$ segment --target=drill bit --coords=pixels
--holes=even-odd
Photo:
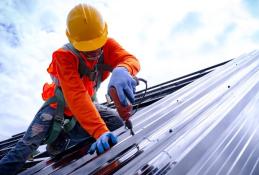
[[[133,130],[133,126],[131,120],[130,121],[129,119],[125,121],[125,125],[130,131],[130,133],[133,137],[135,134]]]

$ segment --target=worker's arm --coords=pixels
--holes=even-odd
[[[92,136],[97,139],[103,134],[109,131],[92,101],[90,96],[87,91],[82,81],[78,72],[78,59],[71,54],[67,51],[59,50],[53,53],[53,57],[56,57],[56,67],[61,87],[67,104],[74,116],[83,128]]]
[[[139,61],[133,55],[129,53],[120,46],[115,40],[111,39],[109,39],[105,45],[104,48],[104,53],[107,53],[105,60],[109,61],[108,64],[109,64],[114,68],[112,74],[108,87],[108,92],[111,87],[113,87],[116,89],[119,99],[123,106],[127,106],[128,104],[127,99],[132,103],[134,103],[134,94],[136,87],[137,83],[133,77],[131,76],[135,76],[140,69]]]
[[[104,53],[105,63],[112,66],[114,68],[119,67],[123,67],[127,68],[127,69],[131,75],[135,76],[139,71],[140,69],[140,64],[137,58],[133,55],[129,53],[118,44],[114,39],[110,38],[109,38],[104,46]]]

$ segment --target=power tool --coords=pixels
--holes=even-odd
[[[147,91],[147,82],[145,79],[141,78],[134,77],[133,76],[138,86],[140,81],[144,83],[145,83],[145,89],[143,95],[139,101],[135,108],[135,110],[133,113],[133,106],[127,98],[126,96],[127,104],[128,104],[127,106],[123,106],[120,101],[115,87],[110,87],[109,91],[109,95],[106,96],[107,102],[110,103],[111,103],[111,100],[112,99],[117,110],[117,111],[124,122],[125,120],[125,126],[129,129],[132,136],[136,134],[134,133],[133,129],[133,126],[131,121],[129,118],[134,114],[137,112],[138,108],[141,104],[143,101]],[[109,98],[111,97],[111,99]]]
[[[126,97],[128,105],[127,106],[123,106],[120,102],[117,92],[115,87],[111,87],[109,90],[109,93],[113,101],[118,113],[119,113],[120,117],[125,121],[125,125],[130,131],[131,135],[135,135],[134,131],[133,130],[133,126],[131,120],[129,119],[132,114],[133,107],[132,105]]]

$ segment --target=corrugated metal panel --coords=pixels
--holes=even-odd
[[[196,109],[193,113],[189,115],[193,118],[199,118],[199,122],[192,122],[189,129],[170,146],[166,149],[177,163],[174,167],[168,174],[245,174],[259,174],[258,159],[259,161],[259,131],[258,133],[259,114],[259,52],[255,51],[247,55],[244,55],[236,59],[204,77],[196,82],[202,81],[208,83],[209,86],[201,86],[200,91],[213,88],[198,98],[189,108]],[[220,77],[215,76],[220,75]],[[184,114],[184,116],[189,116]]]
[[[145,174],[149,172],[153,174],[160,174],[171,169],[167,174],[259,174],[258,160],[259,138],[258,126],[259,116],[259,52],[255,51],[247,55],[244,55],[230,62],[183,88],[175,93],[152,105],[139,114],[141,118],[152,118],[152,120],[160,118],[164,118],[169,115],[168,120],[156,127],[156,131],[147,138],[153,145],[148,154],[142,156],[126,165],[124,168],[117,172],[117,174]],[[169,129],[173,131],[170,136]]]
[[[185,87],[144,109],[135,115],[134,123],[136,134],[134,137],[124,136],[119,144],[110,151],[105,154],[98,157],[92,161],[86,162],[82,166],[71,174],[83,174],[86,172],[93,174],[108,174],[112,173],[117,174],[236,174],[237,172],[243,174],[255,173],[259,170],[257,166],[258,149],[258,134],[257,129],[258,121],[257,117],[259,113],[258,109],[259,87],[259,52],[257,51],[239,57]],[[118,155],[128,147],[130,149],[122,155]],[[113,169],[118,168],[115,172],[107,171],[108,168]],[[91,160],[89,157],[85,160]]]
[[[259,51],[254,51],[231,61],[173,93],[143,109],[135,114],[133,118],[134,130],[136,135],[132,137],[123,127],[115,132],[119,137],[120,142],[109,151],[102,155],[98,156],[95,155],[91,156],[81,153],[87,150],[87,146],[83,147],[72,154],[68,155],[57,161],[53,160],[44,161],[21,174],[113,174],[213,174],[259,174],[259,169],[258,165],[259,157],[259,134],[258,130],[259,116]]]

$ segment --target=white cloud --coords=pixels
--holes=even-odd
[[[259,20],[241,0],[218,1],[210,0],[205,1],[201,0],[192,1],[188,0],[177,1],[173,0],[133,0],[129,1],[123,0],[119,1],[113,0],[91,0],[87,2],[96,6],[103,14],[109,26],[109,34],[120,42],[123,47],[138,57],[141,63],[142,69],[138,76],[148,79],[149,85],[154,85],[227,60],[254,49],[258,49],[259,43],[255,38],[258,34]],[[5,135],[11,135],[25,130],[42,103],[40,95],[43,83],[50,80],[47,74],[46,69],[51,60],[52,52],[67,42],[65,34],[66,15],[71,8],[78,3],[86,1],[56,0],[35,1],[31,0],[1,0],[0,5],[0,34],[1,38],[0,45],[1,49],[0,58],[0,117],[7,116],[4,126],[0,123],[0,131],[5,129]],[[108,81],[103,84],[99,97],[103,101]],[[13,126],[14,116],[21,124],[18,128]],[[7,30],[8,26],[13,33]],[[8,117],[12,118],[8,123]]]

